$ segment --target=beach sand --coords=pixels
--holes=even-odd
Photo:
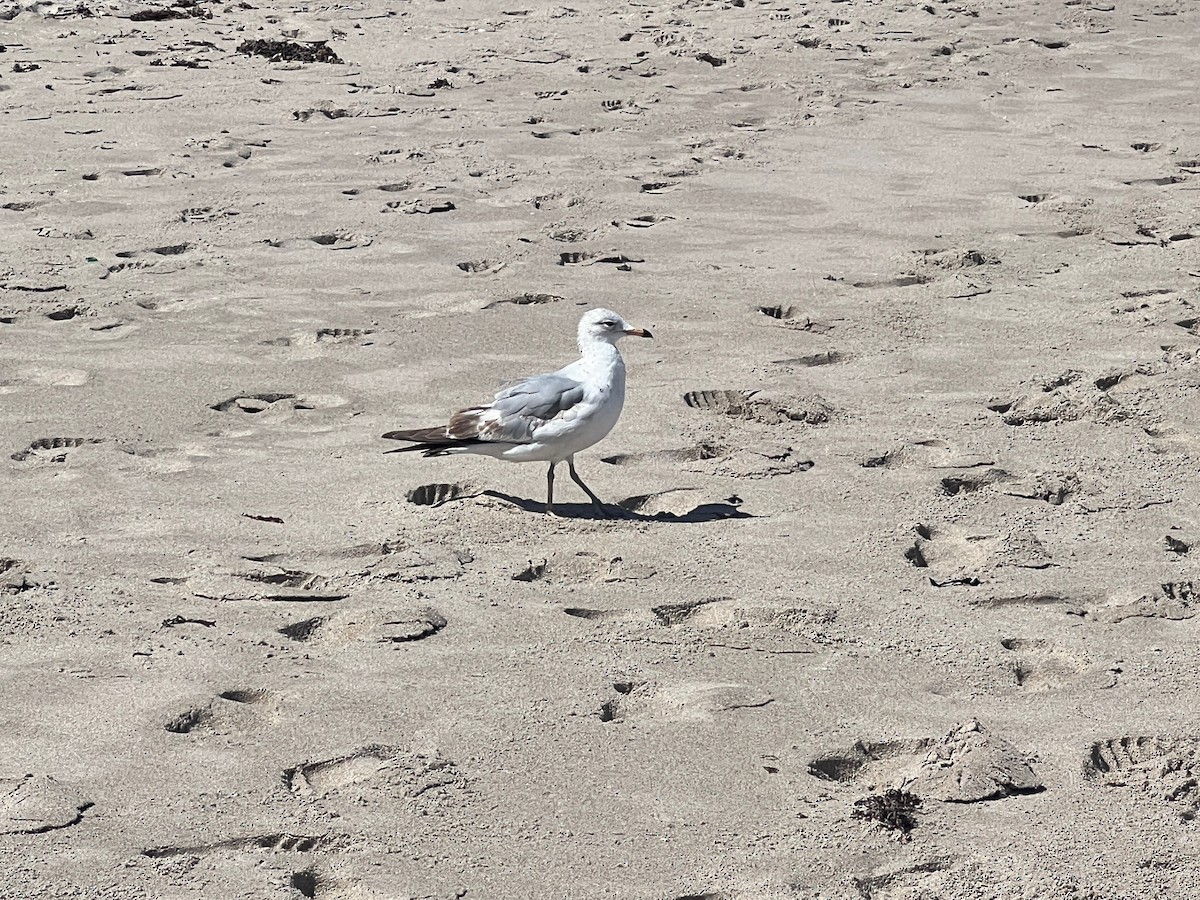
[[[641,900],[1194,897],[1200,895],[1197,580],[1200,425],[1200,153],[1195,88],[1200,10],[1190,2],[578,2],[572,7],[477,0],[315,5],[47,3],[0,2],[0,434],[0,894],[6,898],[635,898]],[[561,478],[565,519],[543,516],[545,466],[386,454],[385,430],[433,425],[513,379],[569,363],[580,313],[609,306],[656,339],[622,344],[630,379],[623,419],[606,441],[576,459],[583,479],[630,518],[597,521],[576,486]]]

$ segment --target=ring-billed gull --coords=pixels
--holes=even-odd
[[[593,309],[584,314],[578,326],[578,342],[581,358],[555,372],[534,376],[500,390],[490,405],[469,407],[453,414],[447,425],[428,428],[390,431],[382,438],[414,442],[399,451],[420,451],[428,457],[470,452],[516,462],[548,462],[546,512],[554,515],[553,495],[555,466],[565,460],[572,480],[581,487],[601,514],[607,513],[600,498],[585,485],[574,467],[574,455],[602,440],[616,424],[624,404],[625,366],[616,344],[624,336],[653,337],[647,330],[630,326],[620,315],[608,309]]]

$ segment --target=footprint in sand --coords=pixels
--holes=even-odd
[[[191,451],[174,448],[137,447],[115,443],[105,438],[74,438],[54,437],[35,440],[27,447],[10,455],[12,460],[28,465],[59,465],[80,460],[122,471],[152,472],[162,474],[185,471],[195,467],[196,461],[208,457],[203,451]]]
[[[488,276],[496,274],[506,267],[506,262],[487,259],[463,261],[456,263],[456,268],[467,275],[478,276]]]
[[[890,278],[871,278],[853,282],[852,287],[865,289],[907,287],[927,284],[933,280],[932,276],[924,274],[906,274]]]
[[[1173,621],[1182,621],[1195,617],[1200,610],[1200,583],[1189,580],[1158,583],[1148,589],[1139,590],[1119,590],[1096,602],[1083,614],[1099,623],[1116,624],[1132,619],[1163,619]]]
[[[679,189],[679,183],[674,181],[654,181],[641,183],[639,187],[639,192],[652,195],[658,195],[673,192]]]
[[[623,271],[630,271],[632,264],[643,263],[644,259],[631,257],[621,253],[611,252],[563,251],[559,253],[558,266],[589,266],[599,264],[605,264],[612,265]]]
[[[747,650],[772,654],[804,654],[816,652],[818,646],[832,641],[827,631],[836,623],[837,611],[833,607],[800,603],[793,601],[749,600],[726,597],[708,597],[690,601],[654,606],[650,611],[659,624],[678,632],[691,633],[708,646],[736,650]]]
[[[38,587],[40,585],[32,577],[29,565],[21,560],[9,557],[0,557],[0,594],[19,594]]]
[[[406,501],[414,505],[432,507],[437,507],[449,502],[471,496],[477,496],[477,492],[462,483],[431,483],[418,486],[406,492]]]
[[[849,354],[836,350],[826,350],[778,360],[772,360],[772,364],[787,367],[813,368],[844,363],[852,358]]]
[[[802,605],[794,602],[761,600],[749,601],[726,597],[708,597],[645,608],[611,608],[565,607],[563,613],[573,618],[596,623],[616,625],[624,629],[660,630],[669,629],[678,643],[736,651],[748,651],[769,654],[812,654],[834,639],[829,633],[837,618],[837,611],[831,607]]]
[[[455,211],[457,208],[455,203],[447,199],[418,198],[420,199],[390,201],[385,204],[381,211],[385,213],[399,213],[413,215],[428,215]]]
[[[565,298],[559,295],[544,293],[527,292],[507,298],[490,302],[481,308],[486,310],[495,309],[506,305],[525,306],[549,304],[563,301]]]
[[[752,448],[728,448],[704,442],[693,447],[629,454],[620,454],[600,459],[604,463],[621,466],[662,462],[670,463],[673,468],[705,475],[752,479],[772,477],[807,471],[815,466],[814,461],[799,454],[791,447],[783,445],[757,444]]]
[[[141,329],[141,325],[136,323],[117,319],[104,319],[88,326],[87,333],[82,336],[84,340],[97,343],[108,343],[123,340]]]
[[[789,422],[807,425],[823,425],[833,420],[837,414],[836,407],[817,394],[805,396],[776,394],[758,390],[695,390],[683,394],[684,404],[693,409],[715,412],[734,418],[743,419],[769,425],[777,425]]]
[[[154,859],[160,859],[178,856],[203,856],[226,851],[245,851],[260,855],[265,851],[273,853],[309,853],[341,850],[350,843],[345,836],[333,834],[303,834],[280,832],[267,832],[196,844],[171,844],[146,849],[141,852],[143,856]]]
[[[1176,811],[1181,821],[1188,822],[1195,820],[1200,809],[1200,739],[1188,736],[1164,735],[1122,736],[1109,738],[1093,743],[1084,761],[1083,770],[1088,781],[1110,787],[1126,787],[1167,804]]]
[[[602,701],[597,714],[602,723],[619,723],[630,721],[642,721],[683,722],[711,720],[721,715],[746,710],[759,710],[774,702],[774,697],[764,691],[743,684],[716,682],[684,682],[671,685],[658,685],[650,682],[632,681],[617,681],[610,686],[617,696]]]
[[[998,265],[1001,260],[997,255],[976,249],[946,248],[933,248],[913,251],[917,266],[945,271],[952,271]]]
[[[288,393],[261,393],[253,394],[237,395],[212,405],[208,408],[220,412],[241,412],[256,415],[274,407],[278,404],[290,401],[291,409],[296,409],[296,395]]]
[[[369,337],[375,333],[375,329],[367,328],[322,327],[317,329],[313,337],[314,342],[318,344],[352,344],[364,346],[370,346],[374,341]]]
[[[729,453],[729,448],[716,444],[704,442],[689,447],[632,453],[615,454],[600,459],[607,464],[617,466],[624,466],[658,462],[674,463],[706,460],[719,458]]]
[[[330,873],[311,865],[290,874],[287,885],[303,898],[339,898],[357,895],[352,887]]]
[[[1111,389],[1124,379],[1124,373],[1089,374],[1079,370],[1067,370],[1057,374],[1034,379],[1028,390],[1014,397],[995,398],[986,403],[987,409],[999,413],[1004,424],[1012,426],[1026,426],[1085,420],[1107,425],[1134,421],[1148,414],[1140,406],[1141,398],[1136,395],[1115,396]]]
[[[1000,640],[1001,646],[1011,654],[1012,673],[1016,685],[1024,691],[1038,692],[1061,689],[1082,688],[1108,689],[1116,686],[1121,669],[1117,666],[1090,666],[1063,648],[1044,638],[1008,638]]]
[[[403,816],[436,814],[469,803],[470,781],[455,763],[438,752],[414,752],[384,745],[368,745],[346,754],[312,762],[302,762],[285,770],[282,775],[283,784],[295,797],[313,799],[345,816],[352,817],[372,816],[377,805],[387,804],[391,812]]]
[[[390,645],[410,644],[433,637],[447,627],[448,621],[440,612],[430,606],[386,611],[366,610],[335,612],[329,615],[304,619],[278,629],[280,633],[299,643],[314,644],[348,643],[353,641]]]
[[[237,394],[208,407],[214,411],[244,417],[255,417],[268,422],[275,422],[292,418],[296,415],[314,411],[336,409],[346,405],[349,401],[339,395],[323,395],[313,394],[302,396],[281,392]]]
[[[647,580],[658,574],[653,567],[618,557],[604,557],[590,551],[579,551],[574,553],[557,553],[541,561],[531,562],[521,571],[511,577],[513,581],[529,583],[544,581],[553,584],[611,583]]]
[[[1054,506],[1061,506],[1069,499],[1085,492],[1085,476],[1072,472],[1042,472],[1006,483],[1000,488],[1000,492],[1015,497],[1044,502]]]
[[[595,233],[595,229],[586,229],[566,227],[557,224],[543,229],[549,239],[561,243],[577,243],[587,240]]]
[[[921,798],[950,803],[969,803],[996,800],[1015,795],[1044,791],[1044,785],[1031,766],[1029,756],[1002,738],[992,735],[978,721],[972,720],[954,728],[945,737],[877,742],[858,741],[852,747],[818,756],[809,763],[809,773],[817,778],[841,784],[864,786],[870,789],[888,786],[911,793]]]
[[[568,209],[585,203],[584,197],[565,195],[557,192],[541,195],[531,198],[527,201],[537,210],[550,211]]]
[[[371,247],[373,239],[363,236],[337,232],[326,232],[302,238],[267,239],[261,242],[273,248],[293,250],[300,249],[310,249],[315,246],[333,250],[350,250]]]
[[[215,157],[221,160],[222,168],[234,168],[243,164],[251,159],[255,151],[267,148],[272,142],[270,138],[244,138],[228,134],[222,134],[208,138],[192,138],[185,141],[185,146],[190,150],[202,151],[202,155],[207,158]]]
[[[912,441],[886,451],[868,454],[859,465],[866,468],[919,467],[937,469],[969,469],[993,466],[995,461],[992,455],[979,454],[952,446],[942,439]]]
[[[52,438],[41,438],[34,441],[26,448],[11,454],[11,458],[16,462],[47,463],[66,463],[73,452],[80,448],[104,443],[106,439],[100,438],[78,438],[54,437]]]
[[[916,539],[903,555],[911,566],[929,571],[925,573],[933,587],[964,586],[978,586],[1004,568],[1038,570],[1055,566],[1050,553],[1037,535],[1022,526],[1013,526],[1006,531],[975,530],[955,524],[931,525],[918,524],[913,530]]]
[[[201,207],[191,207],[181,210],[179,214],[180,221],[187,223],[208,223],[240,215],[240,211],[232,207],[220,208],[203,206]]]
[[[974,469],[945,476],[940,479],[939,485],[941,493],[947,496],[958,496],[974,493],[988,487],[1009,482],[1015,477],[1008,472],[998,467],[987,467],[989,468]]]
[[[318,120],[332,120],[355,117],[364,115],[364,111],[360,109],[350,109],[343,107],[339,107],[327,102],[323,106],[293,110],[292,117],[299,122],[306,122],[314,118]]]
[[[834,326],[828,324],[816,322],[806,317],[799,317],[795,307],[778,305],[753,306],[753,310],[775,324],[788,327],[796,330],[809,332],[815,334],[826,334],[833,330]]]
[[[208,598],[228,601],[333,602],[345,599],[355,590],[376,587],[381,584],[417,584],[461,578],[474,558],[470,552],[440,541],[417,547],[371,546],[352,550],[322,561],[309,559],[303,554],[246,554],[240,559],[254,565],[248,568],[243,562],[224,570],[190,579],[194,594]],[[277,517],[248,517],[274,523]]]
[[[130,250],[115,252],[115,256],[122,259],[130,259],[177,256],[185,253],[192,248],[191,244],[185,242],[177,244],[166,245],[140,250]]]
[[[45,318],[55,322],[69,321],[81,317],[85,317],[92,314],[92,309],[83,305],[73,304],[71,305],[63,306],[43,314]]]
[[[212,701],[191,706],[167,719],[163,727],[169,733],[182,735],[227,734],[247,731],[274,720],[279,708],[279,702],[274,694],[262,689],[233,688],[221,692]]]
[[[280,603],[334,604],[347,599],[350,595],[348,588],[339,580],[333,577],[294,568],[286,568],[265,564],[253,569],[188,577],[190,593],[199,598],[224,602],[251,602],[264,601]],[[251,518],[276,524],[275,517],[247,516]]]
[[[174,257],[181,257],[194,248],[192,244],[184,242],[178,244],[164,245],[151,248],[119,251],[114,255],[122,261],[105,266],[100,275],[102,280],[115,275],[122,275],[145,270],[153,270],[153,274],[157,276],[183,271],[189,267],[190,262],[183,259],[170,260]]]
[[[28,774],[17,778],[0,778],[0,835],[27,835],[42,834],[79,824],[94,803],[86,798],[82,791],[49,775]]]
[[[65,368],[34,365],[17,368],[9,377],[0,380],[0,395],[17,392],[26,387],[80,387],[91,382],[91,373],[83,369]]]
[[[620,228],[624,227],[631,228],[644,229],[653,227],[670,221],[674,221],[675,217],[667,215],[648,214],[622,220],[612,220],[612,226]]]
[[[859,897],[865,898],[910,897],[931,897],[943,893],[946,881],[944,873],[952,867],[955,859],[945,856],[936,856],[920,863],[897,867],[893,865],[885,866],[873,873],[853,876],[851,880]],[[900,827],[903,832],[909,830],[913,825],[896,824],[893,810],[884,814],[884,821],[890,819],[889,828]],[[823,882],[814,882],[812,892],[816,896],[823,894]],[[867,819],[876,816],[862,816]]]
[[[1161,582],[1143,589],[1117,589],[1107,593],[1097,590],[1066,593],[1050,589],[1016,594],[972,596],[968,599],[973,604],[993,611],[1012,606],[1024,607],[1030,610],[1045,610],[1100,624],[1115,625],[1130,619],[1165,619],[1176,623],[1195,617],[1200,610],[1200,586],[1192,581]],[[1120,670],[1110,667],[1099,671],[1097,683],[1104,688]],[[946,583],[974,583],[954,581]]]
[[[314,330],[297,331],[289,336],[262,341],[264,345],[281,347],[326,349],[347,346],[373,346],[375,329],[371,328],[336,327],[322,327]]]

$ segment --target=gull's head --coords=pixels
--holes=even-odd
[[[615,344],[620,338],[630,335],[651,338],[652,334],[644,329],[633,327],[617,313],[607,309],[598,308],[586,312],[580,322],[578,330],[579,343],[581,348],[599,341]]]

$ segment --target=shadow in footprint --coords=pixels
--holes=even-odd
[[[292,873],[289,882],[291,887],[306,898],[316,898],[318,889],[321,884],[321,880],[316,872],[310,868]]]
[[[290,624],[277,629],[278,633],[298,642],[305,642],[313,640],[326,622],[325,617],[314,617]]]

